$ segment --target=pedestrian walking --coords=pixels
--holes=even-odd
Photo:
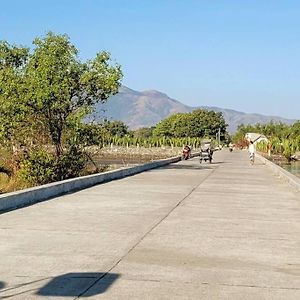
[[[249,156],[250,160],[250,164],[253,165],[255,160],[255,153],[256,151],[255,146],[253,142],[254,141],[250,141],[250,143],[248,147]]]

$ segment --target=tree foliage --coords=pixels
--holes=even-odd
[[[128,126],[121,121],[106,121],[99,125],[110,135],[113,136],[122,137],[128,134]]]
[[[38,114],[44,119],[53,144],[56,146],[56,152],[57,156],[62,155],[62,139],[63,133],[69,120],[73,118],[75,114],[84,112],[88,113],[97,102],[105,102],[110,95],[117,93],[122,75],[121,70],[119,65],[111,66],[109,53],[103,52],[97,54],[96,58],[85,63],[81,63],[77,56],[78,51],[70,42],[66,35],[56,35],[50,32],[44,39],[37,38],[34,42],[36,46],[27,66],[26,73],[29,90],[27,97],[28,105]]]
[[[17,47],[6,42],[0,42],[0,140],[3,142],[11,143],[15,144],[22,136],[25,120],[28,119],[28,110],[25,103],[24,98],[26,86],[25,85],[25,71],[29,55],[29,48]]]
[[[86,62],[82,62],[77,58],[78,51],[66,35],[57,35],[50,32],[44,37],[35,39],[33,43],[35,47],[31,53],[28,48],[14,46],[4,42],[0,42],[0,117],[1,121],[0,136],[2,141],[7,140],[16,141],[23,129],[23,136],[27,137],[30,130],[36,133],[29,125],[36,126],[36,130],[44,129],[44,133],[50,137],[51,141],[56,147],[57,156],[62,155],[62,141],[63,135],[68,126],[74,126],[74,120],[80,121],[90,111],[97,102],[105,102],[109,96],[117,93],[122,76],[121,67],[117,64],[112,64],[109,52],[99,52],[95,58]],[[80,118],[75,117],[80,114]]]
[[[172,115],[158,123],[156,127],[153,132],[153,135],[157,136],[176,137],[215,137],[220,129],[221,137],[225,138],[227,124],[226,123],[221,112],[210,111],[203,109],[197,109],[190,113],[180,113]]]
[[[33,51],[25,47],[11,45],[6,42],[0,42],[0,144],[8,145],[13,149],[17,147],[26,149],[27,155],[23,165],[27,171],[31,169],[36,174],[41,174],[38,162],[44,163],[43,168],[53,170],[40,176],[59,179],[71,177],[78,173],[77,166],[80,170],[84,164],[84,159],[79,159],[83,155],[79,147],[90,142],[91,136],[83,122],[84,117],[93,110],[94,106],[97,102],[106,102],[109,96],[117,93],[121,84],[122,74],[120,65],[112,61],[109,53],[104,51],[97,54],[95,58],[85,62],[80,61],[78,57],[78,51],[67,36],[50,32],[42,38],[36,38],[33,42],[34,46]],[[55,147],[55,156],[45,156],[41,148],[46,145],[50,150],[49,143]],[[50,174],[55,169],[55,177]],[[32,147],[32,153],[27,153]],[[24,177],[30,179],[30,175]]]
[[[71,146],[58,158],[43,149],[38,149],[33,151],[21,161],[21,175],[23,179],[33,185],[40,184],[44,184],[52,182],[76,177],[80,175],[83,170],[87,160],[87,158],[77,146]]]
[[[144,128],[140,128],[132,132],[132,136],[136,138],[148,138],[152,137],[153,133],[153,131],[155,127],[142,127]]]

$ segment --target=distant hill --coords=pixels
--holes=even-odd
[[[104,115],[107,119],[120,120],[129,126],[130,129],[136,129],[142,127],[148,127],[156,125],[158,122],[172,114],[180,112],[189,112],[195,109],[200,108],[222,112],[227,123],[229,132],[234,132],[239,124],[247,124],[266,123],[272,120],[289,124],[292,124],[295,120],[286,119],[274,116],[267,116],[259,114],[253,114],[245,113],[233,110],[214,107],[203,106],[195,107],[188,106],[176,100],[169,97],[165,94],[155,90],[139,92],[122,86],[118,94],[112,96],[106,104],[99,104],[96,110],[98,115]]]

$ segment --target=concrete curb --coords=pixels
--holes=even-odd
[[[0,212],[2,212],[26,206],[64,194],[80,190],[102,183],[132,175],[163,166],[180,161],[182,157],[176,157],[159,160],[141,165],[105,172],[100,174],[96,174],[65,180],[23,190],[0,195]]]
[[[287,171],[286,170],[267,159],[265,158],[261,155],[257,153],[256,156],[266,165],[277,175],[283,179],[296,189],[299,193],[300,191],[300,179],[296,176]]]

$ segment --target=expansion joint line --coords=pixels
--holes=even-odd
[[[79,298],[85,294],[105,277],[128,255],[143,241],[148,234],[149,234],[163,222],[170,214],[188,198],[196,189],[214,173],[217,168],[214,168],[208,175],[203,178],[201,182],[194,187],[181,199],[175,204],[167,214],[150,228],[123,256],[118,260],[105,272],[98,278],[91,285],[75,298],[73,299],[75,300]]]

